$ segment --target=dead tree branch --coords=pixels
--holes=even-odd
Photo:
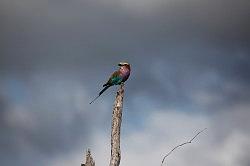
[[[81,164],[81,166],[95,166],[95,163],[91,155],[90,149],[88,149],[86,153],[86,159],[85,164]]]
[[[163,166],[165,160],[173,151],[182,146],[186,144],[188,144],[192,143],[192,142],[200,133],[204,132],[207,128],[204,128],[204,129],[200,131],[193,137],[188,141],[183,143],[176,146],[168,153],[164,156],[162,162],[161,161],[161,166]]]
[[[117,93],[114,104],[113,108],[112,117],[111,139],[111,155],[110,162],[109,166],[119,166],[120,164],[121,157],[120,142],[120,133],[122,118],[123,99],[124,97],[124,84],[121,84],[121,85],[118,90]],[[203,128],[205,129],[201,130],[193,137],[188,141],[183,143],[176,146],[162,158],[161,166],[163,166],[165,160],[173,151],[182,146],[192,143],[192,142],[196,137],[207,129],[208,128]],[[95,166],[95,163],[91,155],[91,153],[89,149],[88,148],[86,156],[86,160],[85,164],[81,164],[81,166]]]
[[[124,96],[124,85],[122,84],[117,92],[116,98],[114,103],[112,117],[112,122],[111,141],[111,153],[110,166],[119,166],[121,158],[120,141],[120,131],[122,119],[123,98]]]

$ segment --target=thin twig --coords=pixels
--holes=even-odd
[[[204,129],[200,131],[192,138],[188,141],[178,145],[173,148],[170,152],[165,155],[161,163],[161,166],[163,166],[164,162],[166,158],[167,157],[176,149],[186,144],[188,144],[192,143],[193,140],[201,133],[208,128],[204,128]]]

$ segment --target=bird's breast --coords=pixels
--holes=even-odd
[[[124,82],[129,78],[130,72],[128,69],[127,71],[125,71],[121,72],[122,81]]]
[[[130,72],[130,68],[126,67],[127,66],[122,66],[119,71],[120,71],[120,76],[122,77],[122,81],[124,82],[129,78]]]

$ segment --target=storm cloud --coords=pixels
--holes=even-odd
[[[132,69],[131,77],[126,85],[126,94],[124,107],[123,136],[123,154],[122,165],[150,165],[159,163],[161,157],[169,148],[191,136],[194,131],[204,127],[209,128],[205,136],[200,137],[198,143],[192,144],[171,160],[171,164],[180,165],[187,163],[194,165],[235,165],[248,166],[250,161],[247,156],[249,147],[250,133],[248,129],[249,124],[250,78],[250,2],[246,0],[233,1],[229,0],[209,1],[187,0],[163,0],[123,0],[119,1],[111,0],[78,0],[68,1],[16,0],[12,1],[2,0],[0,4],[0,76],[0,127],[1,131],[0,142],[0,165],[63,165],[76,165],[80,163],[84,150],[88,147],[92,148],[95,158],[99,164],[108,160],[109,150],[109,133],[112,104],[116,87],[112,88],[92,105],[87,104],[97,94],[111,72],[116,69],[117,62],[126,60],[131,63]],[[134,154],[139,154],[139,161],[134,161]],[[194,154],[201,157],[190,161]],[[152,161],[144,161],[152,155]],[[158,148],[158,151],[151,152],[153,148]],[[246,149],[239,152],[239,148]]]

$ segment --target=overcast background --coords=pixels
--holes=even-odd
[[[122,153],[121,166],[160,165],[163,156],[176,145],[190,139],[198,130],[208,127],[207,131],[201,134],[193,143],[174,152],[167,160],[168,165],[182,166],[186,165],[199,166],[250,166],[250,62],[250,0],[106,0],[53,0],[49,1],[37,0],[0,0],[0,162],[1,166],[79,166],[84,158],[85,150],[90,147],[97,165],[108,165],[110,152],[110,135],[112,106],[117,87],[112,87],[93,104],[88,104],[98,93],[102,85],[116,68],[119,61],[128,61],[132,67],[132,73],[126,84],[121,143]]]

